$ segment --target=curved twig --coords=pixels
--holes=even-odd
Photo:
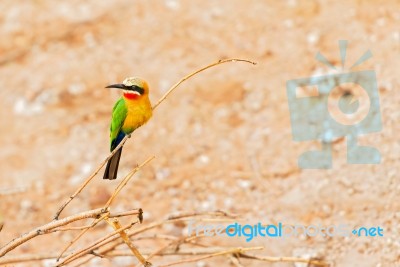
[[[31,239],[39,235],[45,234],[58,227],[66,225],[79,220],[91,218],[96,218],[100,216],[109,212],[108,209],[99,208],[99,209],[92,210],[73,215],[67,217],[60,220],[56,220],[42,226],[40,226],[30,231],[11,241],[0,249],[0,257],[4,256],[5,254]]]
[[[159,104],[165,100],[179,85],[188,79],[201,72],[208,69],[218,65],[230,62],[246,62],[255,65],[258,63],[249,60],[243,59],[231,58],[233,59],[228,59],[220,60],[214,63],[208,65],[196,71],[191,73],[183,78],[171,87],[157,103],[153,106],[153,110],[157,108]]]

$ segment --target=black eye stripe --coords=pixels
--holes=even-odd
[[[138,86],[134,85],[133,85],[129,87],[128,86],[128,90],[136,91],[137,92],[142,95],[143,93],[144,95],[144,89]]]

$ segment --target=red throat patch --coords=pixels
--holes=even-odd
[[[141,96],[133,93],[124,93],[123,96],[128,99],[131,100],[135,100],[139,98]]]

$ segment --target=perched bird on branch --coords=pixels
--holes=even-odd
[[[122,84],[115,84],[107,86],[106,88],[115,88],[123,90],[123,96],[118,100],[114,106],[112,114],[112,119],[110,127],[110,151],[113,151],[123,139],[127,135],[131,134],[135,130],[147,122],[152,117],[152,107],[149,98],[149,88],[147,82],[137,77],[131,77],[125,79]],[[118,167],[122,151],[122,147],[108,160],[103,179],[113,180],[117,178]]]

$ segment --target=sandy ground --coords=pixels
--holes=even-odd
[[[59,206],[108,154],[108,131],[112,105],[119,98],[120,91],[104,89],[107,84],[121,82],[126,76],[141,76],[150,83],[152,103],[157,101],[169,87],[191,71],[219,59],[233,57],[245,58],[258,62],[257,66],[241,63],[231,63],[209,70],[186,82],[157,109],[149,123],[135,132],[125,146],[120,167],[121,177],[149,156],[156,155],[155,159],[138,173],[117,201],[117,211],[140,206],[145,212],[145,223],[179,212],[223,210],[239,215],[246,222],[337,225],[343,223],[353,226],[381,226],[384,230],[384,237],[296,237],[283,239],[257,238],[248,243],[242,238],[225,238],[211,237],[203,242],[214,245],[241,246],[264,246],[261,256],[299,256],[312,255],[333,262],[333,266],[400,266],[400,205],[399,164],[400,154],[398,106],[400,102],[398,70],[400,66],[400,5],[398,1],[316,1],[180,1],[176,0],[154,1],[95,1],[3,0],[0,4],[0,147],[0,215],[5,224],[0,236],[0,246],[23,232],[50,221]],[[369,48],[374,56],[356,69],[375,69],[378,81],[383,131],[360,138],[361,142],[378,148],[382,156],[382,163],[377,165],[351,165],[346,163],[346,142],[341,138],[333,146],[333,168],[326,170],[301,170],[297,164],[298,155],[318,145],[317,141],[300,143],[293,141],[286,90],[286,80],[328,73],[328,68],[314,59],[319,51],[336,65],[341,65],[337,40],[349,40],[346,64],[352,64]],[[66,215],[101,206],[118,181],[103,181],[101,175],[64,211]],[[14,253],[58,252],[74,235],[65,233],[58,239],[40,238],[18,248]],[[98,259],[86,266],[129,266],[134,262],[130,257],[111,260]],[[231,266],[226,259],[220,258],[181,266]],[[270,263],[242,260],[243,266],[294,266],[294,263]],[[51,266],[51,262],[45,261],[18,266]],[[185,226],[179,226],[175,231],[184,232]],[[162,258],[156,262],[170,262]]]

